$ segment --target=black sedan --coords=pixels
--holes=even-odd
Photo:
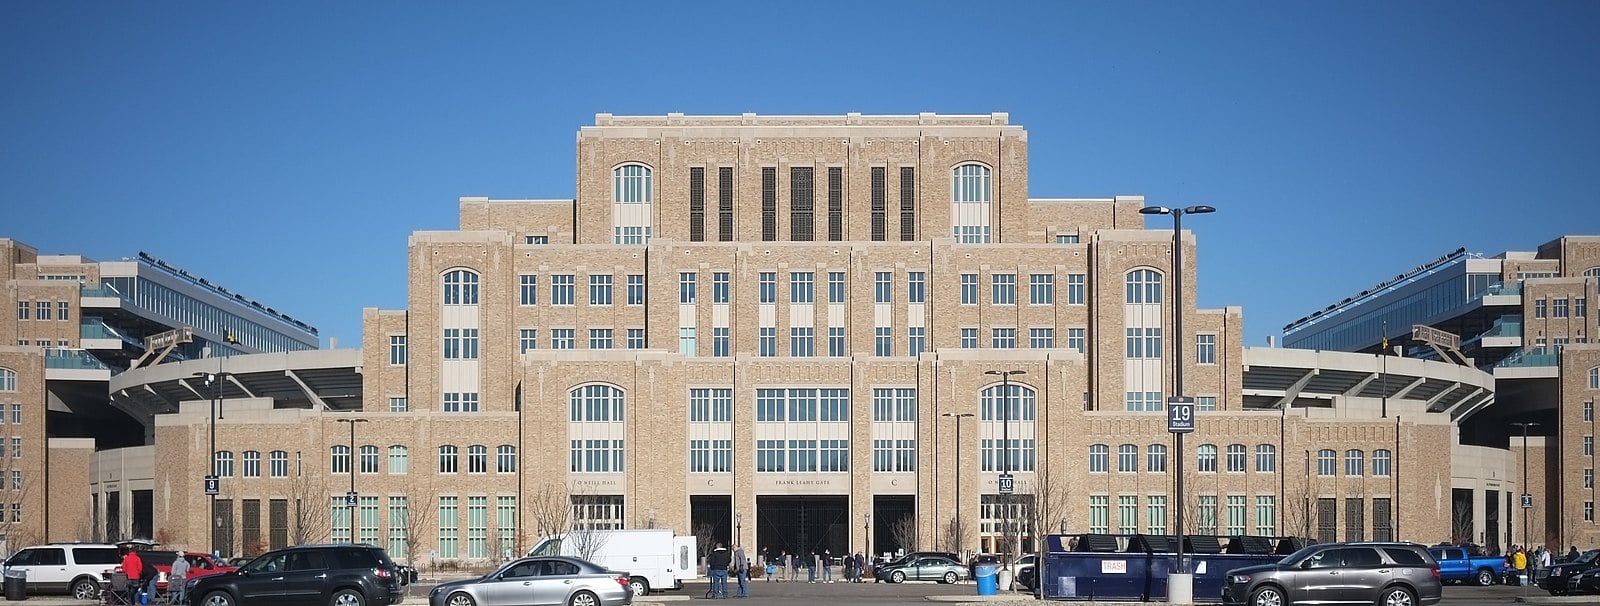
[[[1583,553],[1575,560],[1563,562],[1551,566],[1548,573],[1539,581],[1540,587],[1546,590],[1552,595],[1562,595],[1574,590],[1571,580],[1575,576],[1593,571],[1600,567],[1600,550],[1590,550]]]

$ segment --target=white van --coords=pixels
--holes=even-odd
[[[121,557],[117,546],[108,544],[58,543],[29,547],[18,551],[2,563],[5,570],[24,571],[27,576],[26,587],[30,593],[70,593],[76,600],[96,600],[100,595],[102,573],[120,565]]]
[[[527,555],[560,555],[585,559],[613,571],[628,573],[631,587],[635,596],[645,596],[652,590],[681,589],[685,581],[697,578],[696,536],[675,536],[671,529],[618,529],[614,530],[578,530],[563,536],[543,538]]]

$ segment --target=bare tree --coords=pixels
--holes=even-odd
[[[331,515],[329,495],[319,479],[303,473],[298,469],[288,480],[288,497],[291,509],[289,535],[290,545],[296,545],[325,542],[329,540],[331,528]]]
[[[405,532],[404,541],[408,563],[415,567],[421,562],[422,539],[424,532],[431,528],[436,510],[436,495],[432,488],[413,490],[407,498],[407,504],[401,526]]]
[[[1036,474],[1032,507],[1028,509],[1026,517],[1035,550],[1042,553],[1045,548],[1045,537],[1064,527],[1067,516],[1068,503],[1072,495],[1068,483],[1055,475],[1042,471]]]
[[[579,558],[592,561],[609,540],[612,523],[609,518],[602,518],[594,513],[609,504],[606,498],[589,494],[573,494],[571,506],[573,511],[572,522],[563,541],[571,545],[571,551]]]
[[[889,525],[889,533],[894,544],[908,552],[920,549],[918,538],[918,525],[913,515],[907,513]]]
[[[953,516],[945,524],[940,534],[940,542],[943,551],[958,553],[962,553],[973,535],[969,524],[964,524],[959,517]]]
[[[693,533],[696,538],[698,555],[700,561],[704,561],[715,546],[715,526],[708,522],[703,522],[694,526]]]
[[[572,504],[570,496],[564,486],[553,484],[544,484],[533,494],[528,504],[528,513],[540,538],[561,538],[567,533],[572,515]]]

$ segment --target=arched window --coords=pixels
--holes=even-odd
[[[445,272],[443,279],[443,305],[477,305],[479,300],[479,274],[462,268]]]
[[[1147,447],[1147,463],[1146,467],[1147,471],[1152,472],[1164,473],[1166,471],[1167,449],[1166,445],[1162,444],[1152,444]]]
[[[276,450],[269,453],[270,476],[274,478],[284,478],[288,477],[288,451]]]
[[[1160,304],[1162,300],[1162,274],[1152,269],[1137,269],[1127,273],[1125,278],[1126,290],[1126,304]]]
[[[651,236],[653,191],[652,182],[652,169],[644,164],[631,163],[618,166],[613,170],[613,220],[615,244],[646,244]]]
[[[1275,472],[1276,464],[1276,447],[1271,444],[1259,444],[1256,448],[1256,471],[1270,473]]]
[[[468,473],[475,474],[482,474],[487,472],[487,448],[482,445],[472,445],[468,447]]]
[[[1138,457],[1138,447],[1133,444],[1123,444],[1119,446],[1118,455],[1118,472],[1138,472],[1138,467],[1137,461]]]
[[[360,473],[365,474],[374,474],[378,472],[379,462],[379,450],[377,446],[373,445],[364,445],[360,447]]]
[[[576,387],[569,391],[569,418],[568,431],[570,443],[569,471],[576,473],[616,473],[625,471],[625,433],[624,414],[625,398],[623,390],[608,384],[595,383]]]
[[[497,449],[497,473],[515,473],[517,468],[516,446],[511,445],[500,445]]]
[[[952,171],[951,199],[952,235],[957,243],[991,243],[990,215],[992,200],[991,168],[981,164],[967,163],[955,167]]]
[[[1336,460],[1337,454],[1335,450],[1331,449],[1320,449],[1317,455],[1317,475],[1322,476],[1332,476],[1336,475]]]
[[[13,392],[17,391],[16,382],[16,373],[12,369],[0,367],[0,392]]]
[[[1379,477],[1387,477],[1391,475],[1391,452],[1387,449],[1378,449],[1373,452],[1372,459],[1372,475]]]
[[[1600,267],[1595,267],[1587,269],[1583,273],[1583,277],[1590,278],[1600,278]]]
[[[216,465],[218,478],[230,478],[234,476],[234,454],[230,451],[216,451]]]
[[[1227,448],[1226,468],[1228,472],[1246,472],[1247,464],[1246,446],[1242,444],[1230,444]]]
[[[242,453],[242,475],[246,478],[260,478],[260,473],[261,454],[259,451],[247,450]]]
[[[449,473],[451,474],[458,473],[459,468],[458,461],[458,448],[453,445],[443,445],[438,448],[439,458],[439,473],[444,474]]]
[[[1345,458],[1345,475],[1351,477],[1359,477],[1364,475],[1364,451],[1357,449],[1351,449],[1346,451]]]
[[[409,462],[409,457],[408,448],[403,445],[392,445],[388,448],[389,470],[390,475],[404,475],[408,474]]]
[[[620,422],[624,420],[623,413],[624,399],[622,390],[608,384],[591,384],[578,387],[569,393],[570,407],[570,422]]]
[[[1590,368],[1588,375],[1588,387],[1592,390],[1600,390],[1600,367]]]
[[[1010,382],[1008,395],[1005,389],[1006,383],[995,383],[982,390],[980,402],[983,471],[1034,471],[1035,465],[1036,447],[1033,424],[1036,417],[1036,391],[1026,384]],[[1010,446],[1003,449],[1001,444],[1008,441]]]
[[[343,474],[350,473],[350,451],[348,446],[341,445],[337,445],[330,448],[330,473],[337,474]]]
[[[1217,463],[1218,449],[1216,445],[1208,444],[1201,444],[1197,450],[1197,472],[1217,472]]]
[[[1108,471],[1109,467],[1109,449],[1108,445],[1102,444],[1094,444],[1089,447],[1089,471],[1092,473],[1103,473]]]

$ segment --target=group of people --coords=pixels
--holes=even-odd
[[[728,598],[728,581],[730,573],[737,575],[738,593],[733,597],[748,598],[749,572],[749,560],[741,545],[735,545],[731,552],[724,543],[718,542],[707,557],[706,564],[708,576],[711,582],[711,587],[707,597],[724,599]]]
[[[120,568],[129,581],[124,599],[131,604],[141,603],[138,597],[141,591],[150,596],[155,596],[158,592],[158,573],[154,565],[143,561],[139,551],[125,545],[120,548],[122,557]],[[190,564],[180,551],[171,564],[166,587],[171,594],[171,604],[185,604],[184,587]]]
[[[1537,547],[1531,554],[1522,546],[1512,545],[1506,557],[1506,568],[1515,571],[1519,584],[1531,584],[1537,578],[1538,570],[1549,568],[1552,563],[1552,553],[1543,546]],[[1576,560],[1580,555],[1576,547],[1572,545],[1566,557],[1567,561]]]
[[[802,568],[806,570],[806,583],[834,583],[831,550],[825,550],[820,553],[814,553],[809,558],[800,554],[791,554],[786,551],[780,552],[777,556],[768,558],[766,581],[771,582],[801,582],[800,572]],[[841,557],[841,566],[844,578],[843,582],[863,582],[869,563],[861,551],[852,555],[848,554]]]

